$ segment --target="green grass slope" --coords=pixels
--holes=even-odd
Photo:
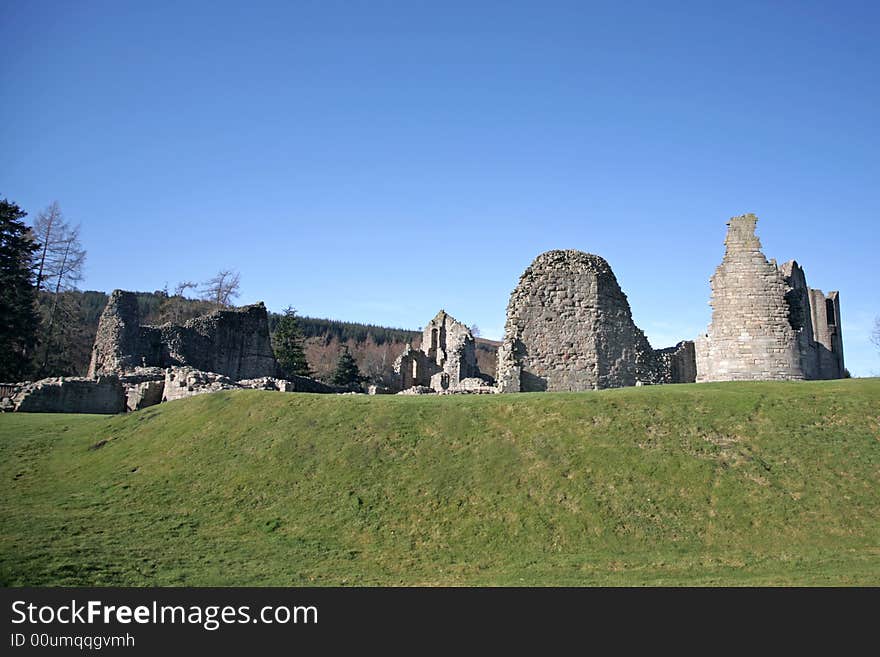
[[[634,388],[593,393],[423,397],[327,396],[244,391],[206,395],[117,417],[8,414],[0,416],[0,579],[4,585],[465,585],[880,584],[880,379],[826,382],[715,384]]]

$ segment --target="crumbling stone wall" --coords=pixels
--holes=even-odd
[[[116,374],[145,364],[144,332],[141,326],[137,298],[134,293],[116,290],[111,295],[105,308],[100,317],[88,372],[89,378],[104,374]],[[151,354],[150,360],[158,359]]]
[[[96,379],[77,377],[62,377],[45,379],[25,385],[11,398],[15,412],[115,414],[125,411],[126,397],[121,383],[116,376],[103,376]]]
[[[416,349],[409,344],[396,360],[393,366],[398,389],[404,390],[417,386],[431,388],[436,391],[447,390],[455,390],[463,380],[472,378],[485,379],[478,367],[474,337],[469,328],[442,310],[427,324],[423,331],[420,348]]]
[[[810,294],[812,327],[816,342],[817,379],[837,379],[845,376],[839,295],[837,291],[830,292],[827,298],[821,290],[811,289]]]
[[[810,289],[807,284],[804,271],[796,261],[792,260],[782,265],[779,269],[787,286],[785,301],[787,305],[789,323],[795,333],[795,348],[798,354],[799,364],[804,379],[820,379],[818,346],[814,338],[811,314]]]
[[[832,293],[833,300],[829,305],[821,292],[808,287],[803,269],[793,260],[780,267],[765,257],[755,231],[757,218],[753,213],[729,219],[724,258],[711,279],[712,321],[707,332],[696,340],[697,381],[814,379],[821,378],[840,378],[843,374],[843,358],[837,293]]]
[[[126,371],[119,376],[126,395],[126,407],[128,411],[136,411],[162,402],[164,393],[165,370],[158,367],[137,367]]]
[[[695,345],[693,341],[682,341],[675,346],[655,351],[657,377],[654,383],[694,383],[696,379]]]
[[[523,274],[509,301],[504,340],[499,350],[496,382],[502,392],[557,391],[577,391],[636,385],[642,383],[677,382],[689,369],[681,362],[689,356],[687,348],[661,359],[651,347],[643,332],[634,324],[628,301],[608,263],[601,257],[574,250],[554,250],[539,255]]]
[[[100,319],[88,375],[92,377],[102,374],[120,374],[136,367],[157,367],[186,366],[223,375],[235,380],[268,376],[273,377],[280,373],[271,345],[268,327],[268,316],[265,306],[261,303],[234,309],[222,309],[188,321],[184,325],[141,326],[135,293],[117,290],[112,295]]]

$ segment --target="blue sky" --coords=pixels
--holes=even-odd
[[[729,216],[755,211],[765,253],[780,262],[796,257],[814,288],[841,290],[846,362],[855,375],[880,374],[880,358],[868,339],[880,302],[876,278],[880,206],[880,2],[278,2],[18,2],[0,1],[0,79],[5,96],[0,111],[0,192],[34,214],[57,198],[68,219],[81,223],[88,260],[84,288],[154,290],[187,279],[204,281],[222,267],[241,271],[242,304],[262,300],[274,311],[293,304],[302,314],[417,328],[442,308],[491,337],[501,337],[507,298],[525,267],[544,249],[573,247],[609,260],[632,306],[635,320],[658,348],[698,335],[710,321],[708,280],[722,257],[725,222]]]

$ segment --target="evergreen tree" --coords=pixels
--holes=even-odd
[[[365,379],[361,373],[355,360],[351,354],[347,346],[344,346],[337,363],[337,366],[332,378],[332,383],[339,386],[352,387],[359,386]]]
[[[287,375],[312,376],[304,351],[304,338],[296,316],[296,312],[292,307],[288,307],[279,321],[275,331],[272,336],[272,343],[277,361]]]
[[[34,253],[40,248],[33,240],[29,228],[21,221],[27,214],[15,204],[3,199],[0,203],[0,381],[15,381],[23,379],[27,374],[39,324],[39,320],[36,310],[36,293],[34,263]]]

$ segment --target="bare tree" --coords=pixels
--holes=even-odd
[[[389,385],[390,383],[392,370],[389,358],[389,346],[387,342],[380,346],[376,345],[374,341],[370,341],[365,344],[361,360],[362,364],[361,368],[371,383],[379,385]]]
[[[185,297],[187,290],[194,289],[198,287],[197,283],[190,281],[180,281],[175,287],[174,296],[179,297]]]
[[[81,280],[86,254],[79,241],[80,227],[71,225],[65,220],[57,200],[37,215],[32,231],[35,239],[40,246],[37,258],[37,291],[49,290],[56,293],[76,289],[76,284]]]
[[[63,291],[77,290],[77,284],[82,280],[86,254],[79,240],[80,226],[78,225],[67,230],[63,238],[59,240],[56,247],[59,257],[47,262],[44,272],[48,282],[54,283],[54,293],[58,294]]]
[[[240,294],[240,277],[239,273],[232,270],[221,270],[215,277],[204,283],[201,298],[212,303],[219,308],[226,308],[231,307],[233,299],[237,298]]]
[[[476,324],[472,324],[470,328],[471,333],[475,337],[480,337],[481,335],[481,331],[480,327]]]
[[[875,317],[874,327],[872,332],[871,339],[875,345],[880,351],[880,316]]]
[[[45,375],[50,373],[50,363],[53,369],[69,355],[63,353],[69,346],[64,335],[69,332],[69,325],[77,315],[79,308],[77,300],[64,293],[75,291],[79,282],[83,279],[83,272],[87,254],[80,241],[80,225],[71,226],[65,219],[56,200],[36,217],[32,231],[35,239],[40,245],[37,262],[37,288],[41,296],[42,315],[41,338],[42,355],[38,352],[37,369]]]
[[[32,230],[35,240],[40,246],[37,264],[38,275],[37,278],[37,291],[42,290],[44,281],[44,272],[46,261],[49,256],[49,249],[51,244],[60,224],[62,224],[63,220],[58,202],[55,201],[44,210],[40,212],[35,221]]]
[[[165,293],[165,297],[157,309],[154,315],[150,316],[150,320],[155,323],[161,324],[169,322],[175,324],[180,324],[187,320],[210,311],[213,301],[197,300],[186,296],[188,291],[196,289],[198,285],[191,281],[181,281],[175,286],[173,294]]]

